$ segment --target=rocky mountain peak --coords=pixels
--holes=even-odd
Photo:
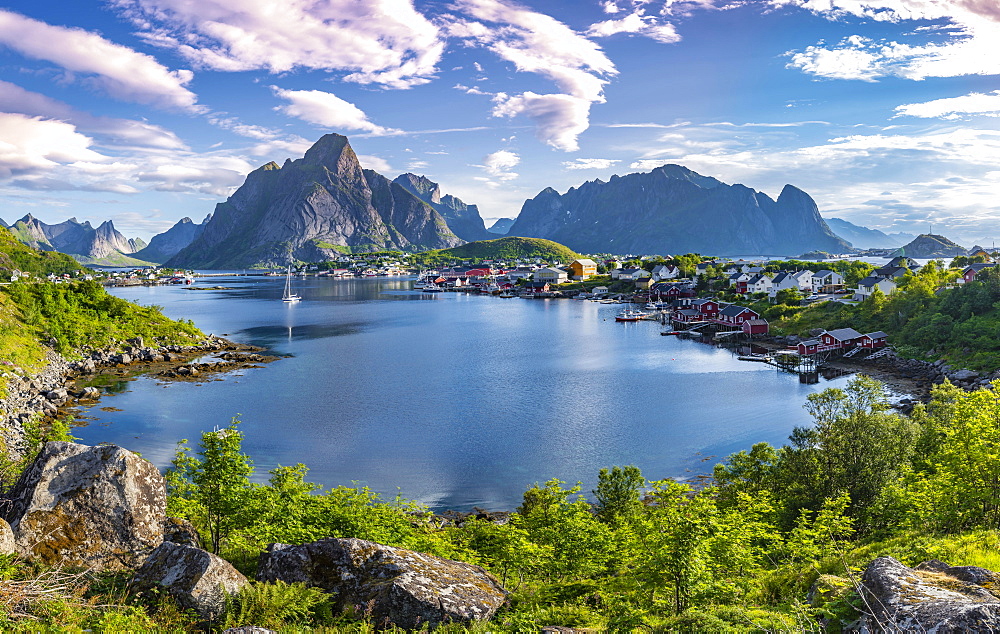
[[[323,136],[307,150],[302,161],[305,165],[323,166],[332,173],[345,177],[355,177],[360,176],[361,170],[359,162],[346,137],[342,135],[331,133]]]
[[[428,202],[435,204],[441,203],[442,201],[440,186],[425,176],[406,173],[397,177],[394,182],[412,191]]]

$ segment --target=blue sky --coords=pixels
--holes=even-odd
[[[363,164],[391,177],[407,171],[426,175],[491,218],[516,215],[523,201],[549,186],[562,191],[587,181],[677,163],[730,183],[739,182],[775,196],[789,182],[812,194],[823,214],[890,231],[942,233],[966,245],[1000,236],[1000,4],[994,0],[556,0],[543,1],[267,0],[117,0],[71,3],[44,1],[7,3],[0,8],[0,218],[10,222],[30,212],[44,221],[113,219],[126,236],[148,238],[187,215],[198,221],[241,184],[246,173],[267,161],[298,157],[326,131],[348,135]]]

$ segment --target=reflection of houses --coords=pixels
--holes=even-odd
[[[862,301],[868,298],[874,293],[876,289],[880,290],[884,295],[888,295],[896,291],[896,284],[892,279],[869,276],[860,281],[856,292],[853,299]]]
[[[592,259],[576,259],[568,266],[571,270],[570,274],[574,280],[585,280],[593,276],[597,275],[597,265]]]

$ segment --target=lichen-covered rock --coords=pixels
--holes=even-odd
[[[478,566],[357,539],[325,539],[300,546],[273,544],[261,556],[258,569],[258,580],[265,581],[303,582],[332,593],[340,609],[353,609],[370,616],[377,625],[391,624],[404,628],[417,628],[427,623],[464,622],[489,619],[505,601],[507,594],[494,577]]]
[[[0,520],[0,554],[4,555],[15,554],[17,550],[16,542],[14,534],[9,524],[4,520]]]
[[[47,442],[13,488],[2,514],[14,531],[18,553],[45,563],[89,567],[99,570],[131,569],[140,563],[150,551],[162,542],[163,529],[162,520],[165,513],[165,482],[155,466],[133,453],[114,445],[86,446],[68,442]]]
[[[864,632],[933,632],[937,634],[968,632],[992,632],[1000,630],[1000,599],[985,588],[940,571],[940,566],[928,565],[922,570],[912,569],[889,557],[881,557],[868,564],[862,578],[862,592],[868,614],[858,623],[857,630]],[[967,567],[949,568],[945,570],[956,570]]]
[[[229,563],[221,558],[198,548],[169,542],[164,542],[153,551],[136,573],[132,583],[139,588],[159,586],[176,599],[181,607],[194,610],[203,618],[207,619],[219,616],[224,611],[225,595],[236,593],[248,583],[247,579]]]
[[[203,548],[201,537],[191,522],[185,519],[172,517],[166,517],[163,522],[163,540],[169,542],[199,548]]]

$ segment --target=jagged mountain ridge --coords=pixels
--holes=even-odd
[[[897,233],[887,234],[879,230],[855,224],[840,218],[825,218],[825,222],[835,234],[850,243],[853,247],[861,249],[871,249],[899,247],[913,240],[916,236],[904,233]]]
[[[787,255],[813,250],[848,253],[850,246],[832,232],[820,216],[815,202],[804,192],[790,185],[785,186],[777,200],[741,184],[729,185],[678,165],[668,164],[648,172],[612,176],[610,181],[589,181],[562,194],[549,187],[525,202],[508,235],[546,238],[566,245],[580,253],[673,253],[696,252],[718,255],[752,254]]]
[[[10,226],[13,233],[25,244],[37,249],[55,251],[71,255],[89,263],[95,263],[108,258],[116,258],[133,254],[147,245],[140,239],[129,239],[118,231],[111,220],[101,223],[96,229],[87,221],[81,223],[74,217],[59,223],[49,225],[42,222],[29,213]]]
[[[476,205],[468,205],[461,200],[449,194],[442,195],[439,185],[424,176],[420,176],[410,173],[406,173],[399,176],[393,181],[409,191],[436,210],[445,220],[453,232],[460,238],[468,242],[491,239],[495,237],[488,231]]]
[[[317,141],[300,160],[287,159],[281,167],[272,161],[250,173],[243,185],[224,202],[217,204],[214,213],[202,232],[194,241],[167,261],[168,266],[199,268],[238,268],[256,266],[281,266],[293,259],[305,261],[332,260],[345,250],[398,249],[412,251],[455,246],[464,242],[450,230],[444,218],[433,208],[406,189],[373,171],[363,169],[347,138],[338,134],[327,134]]]
[[[191,218],[187,217],[181,219],[165,232],[155,235],[146,247],[134,253],[134,257],[147,261],[157,263],[163,263],[169,259],[191,243],[201,234],[211,217],[210,213],[201,223],[195,224]]]

